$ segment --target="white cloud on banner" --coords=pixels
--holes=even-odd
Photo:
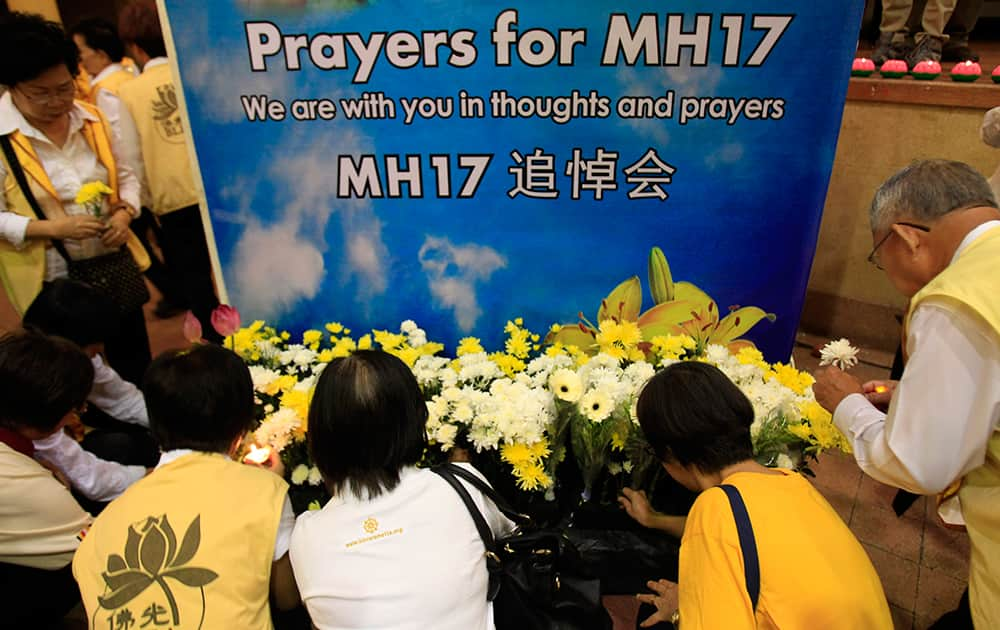
[[[705,158],[705,163],[710,169],[714,169],[720,165],[733,164],[738,162],[744,157],[744,146],[740,143],[728,143],[721,146],[715,151],[708,154]]]
[[[256,318],[266,319],[275,318],[287,311],[298,301],[315,297],[326,273],[323,255],[316,246],[297,235],[298,229],[294,222],[264,228],[254,221],[246,227],[235,249],[232,263],[235,273],[235,291],[239,301],[236,305]]]
[[[428,285],[437,305],[442,308],[453,310],[456,322],[463,332],[471,331],[482,313],[476,293],[476,285],[489,279],[496,270],[506,267],[506,258],[490,247],[473,243],[461,245],[453,245],[448,238],[427,236],[418,253],[419,260],[428,280]]]

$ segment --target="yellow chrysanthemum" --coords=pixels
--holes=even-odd
[[[371,349],[372,345],[372,337],[370,334],[366,334],[360,338],[357,343],[357,349],[362,350],[366,350]]]
[[[612,450],[619,451],[623,451],[626,443],[624,437],[619,434],[618,432],[614,432],[611,437],[611,444]]]
[[[523,490],[532,491],[547,488],[552,484],[552,481],[546,473],[542,465],[535,462],[529,462],[521,466],[514,466],[514,473],[518,486]]]
[[[296,377],[292,375],[282,375],[263,388],[263,393],[273,396],[281,392],[285,392],[291,389],[296,385],[298,381]]]
[[[517,318],[513,322],[508,321],[505,327],[508,337],[505,343],[505,349],[508,354],[520,359],[524,359],[528,357],[531,349],[531,333],[526,329],[521,327],[523,322],[522,318]]]
[[[466,355],[484,352],[484,350],[479,339],[475,337],[465,337],[460,340],[458,347],[456,351],[456,356],[460,357]]]
[[[338,322],[331,322],[326,324],[324,328],[330,333],[334,335],[338,335],[342,333],[344,329],[343,325]]]
[[[531,447],[523,443],[511,443],[502,445],[501,450],[501,459],[517,468],[536,461],[532,451]]]
[[[86,205],[99,203],[103,201],[103,196],[112,194],[114,191],[101,181],[93,181],[82,185],[77,194],[75,200],[76,204]]]
[[[290,335],[291,334],[286,331],[282,331],[280,334],[280,338],[285,341],[286,341],[290,339]]]
[[[544,439],[530,445],[532,455],[536,460],[540,460],[546,457],[551,453],[548,442],[548,441]]]
[[[768,380],[774,379],[786,387],[792,390],[799,395],[803,395],[806,389],[816,381],[810,374],[800,371],[789,365],[785,365],[781,363],[776,363],[772,366],[772,370],[768,375]]]
[[[355,342],[349,337],[342,337],[337,340],[331,350],[332,358],[336,358],[349,356],[356,348]]]
[[[291,409],[296,412],[300,419],[305,419],[308,415],[308,410],[311,396],[311,392],[293,389],[286,392],[281,396],[280,401],[281,406]]]
[[[333,349],[324,349],[317,354],[317,360],[322,363],[328,363],[335,358]]]
[[[566,349],[561,342],[554,342],[545,350],[545,355],[554,358],[566,353]]]
[[[406,341],[406,336],[402,334],[392,333],[385,330],[375,330],[373,333],[375,342],[379,344],[383,350],[388,352],[392,349],[400,348]]]
[[[697,346],[696,341],[691,337],[685,334],[679,335],[668,335],[654,336],[651,340],[652,348],[656,355],[662,359],[678,359],[689,351],[694,350]]]
[[[760,351],[754,347],[747,346],[740,349],[736,356],[737,361],[745,365],[756,365],[766,372],[770,367],[764,360]]]
[[[609,319],[601,321],[598,334],[596,336],[596,342],[602,352],[618,359],[641,360],[644,356],[637,346],[643,340],[641,331],[636,323],[631,321],[617,321]]]
[[[527,365],[517,357],[508,354],[496,352],[489,355],[489,357],[508,377],[513,378],[517,373],[522,372]]]
[[[320,330],[311,329],[304,332],[302,341],[303,345],[311,347],[315,350],[322,339],[323,334]]]

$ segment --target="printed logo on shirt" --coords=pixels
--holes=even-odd
[[[168,626],[174,630],[200,629],[205,617],[205,587],[220,576],[208,568],[189,566],[199,548],[201,540],[200,514],[189,524],[180,543],[166,515],[158,518],[151,516],[140,522],[129,526],[123,555],[109,554],[106,562],[107,570],[101,574],[106,586],[105,593],[97,597],[99,605],[91,622],[91,628],[108,627],[114,630],[119,628]],[[181,589],[199,589],[200,595],[193,597],[189,596]]]
[[[369,517],[364,521],[362,526],[364,531],[369,534],[375,533],[378,529],[379,525],[377,520],[373,517]]]
[[[157,85],[157,94],[152,103],[153,118],[158,134],[166,141],[177,144],[184,142],[184,132],[182,120],[179,111],[175,89],[172,84]]]
[[[403,528],[399,528],[378,532],[380,525],[377,519],[373,517],[369,517],[362,521],[361,527],[364,532],[369,535],[346,543],[344,547],[349,548],[357,545],[374,541],[401,534],[403,533]]]

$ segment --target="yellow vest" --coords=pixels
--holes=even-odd
[[[136,78],[120,86],[118,96],[128,108],[136,124],[151,198],[151,209],[158,216],[199,203],[199,196],[192,172],[188,147],[174,83],[168,66],[163,64],[146,69]]]
[[[108,620],[133,619],[136,627],[169,627],[176,630],[207,629],[271,630],[269,588],[275,541],[288,484],[271,472],[234,462],[219,454],[191,453],[168,463],[137,483],[109,505],[94,522],[73,558],[73,570],[92,629],[109,627]]]
[[[19,250],[6,240],[0,240],[0,277],[11,303],[20,315],[24,312],[41,290],[45,274],[45,250],[50,242],[40,239],[28,239]],[[66,214],[50,179],[29,140],[16,130],[10,137],[13,147],[33,194],[47,218],[59,218]],[[117,169],[111,146],[108,124],[99,109],[89,104],[77,101],[79,105],[98,118],[98,122],[85,119],[81,131],[89,145],[108,172],[108,185],[113,191],[111,200],[118,201]],[[33,219],[37,218],[16,181],[11,167],[0,152],[7,174],[2,187],[8,211]],[[148,269],[150,262],[148,254],[131,231],[126,244],[141,270]]]
[[[958,495],[971,543],[970,575],[969,584],[972,615],[977,628],[1000,628],[1000,431],[995,431],[989,440],[985,463],[962,478]],[[975,313],[992,328],[996,336],[1000,340],[1000,281],[997,274],[1000,269],[1000,227],[995,227],[979,237],[963,250],[958,258],[913,297],[909,313],[912,314],[921,301],[932,297],[956,302]]]
[[[104,89],[116,95],[119,93],[119,88],[125,83],[129,81],[134,80],[135,76],[126,70],[122,69],[114,72],[110,74],[91,86],[90,93],[92,103],[96,103],[96,97],[98,89]]]

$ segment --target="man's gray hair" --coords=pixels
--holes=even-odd
[[[931,222],[952,211],[977,206],[997,207],[997,202],[989,184],[983,176],[967,164],[957,161],[935,159],[915,161],[899,171],[882,184],[875,194],[870,209],[871,229],[876,231],[904,217],[918,221]]]

